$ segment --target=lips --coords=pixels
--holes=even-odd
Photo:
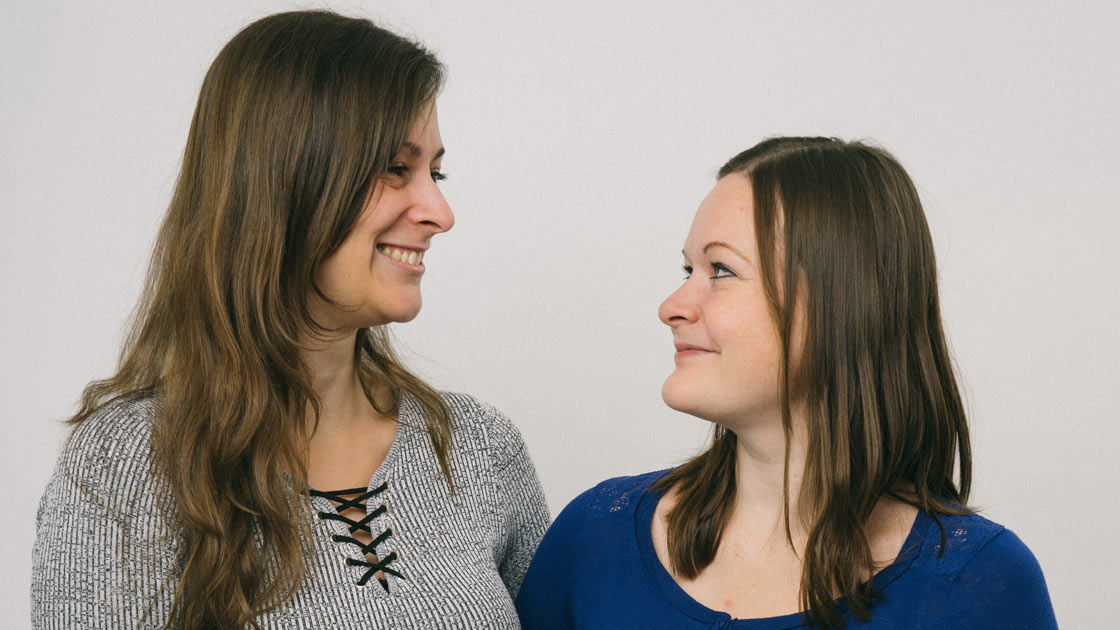
[[[683,360],[687,360],[693,358],[698,358],[714,354],[714,351],[703,347],[686,343],[678,342],[674,344],[676,351],[674,355],[674,360],[678,362]]]

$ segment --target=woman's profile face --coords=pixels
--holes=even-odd
[[[686,278],[680,288],[661,304],[658,317],[672,329],[675,347],[675,369],[663,384],[662,395],[669,407],[718,423],[736,431],[772,418],[780,421],[779,396],[780,337],[770,311],[758,265],[751,183],[745,175],[731,174],[720,179],[698,209],[683,249]]]
[[[449,230],[454,224],[453,214],[437,184],[442,177],[440,170],[444,150],[438,126],[436,108],[434,103],[417,116],[407,140],[393,160],[386,175],[377,182],[356,223],[339,248],[322,265],[317,273],[318,283],[325,294],[341,306],[333,307],[319,302],[322,312],[316,313],[316,320],[330,328],[357,328],[412,320],[421,308],[420,280],[426,268],[423,260],[433,235]]]

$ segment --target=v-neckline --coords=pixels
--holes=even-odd
[[[383,460],[372,474],[366,487],[361,493],[370,492],[386,484],[399,456],[406,431],[411,428],[416,414],[415,403],[406,392],[402,391],[397,410],[397,422],[394,432],[393,439]],[[334,536],[351,536],[348,526],[342,522],[331,519],[326,525],[332,536],[331,545],[336,546],[344,559],[349,564],[349,559],[367,561],[370,557],[354,544],[342,544],[332,540]],[[341,515],[331,500],[322,496],[312,496],[311,500],[313,513],[326,512]],[[392,491],[394,485],[390,483],[386,488],[365,502],[366,516],[380,508],[372,499]],[[400,583],[394,575],[382,575],[386,581],[381,584],[386,588],[374,589],[382,592],[387,596],[391,586],[399,587]],[[387,512],[373,518],[369,524],[385,520],[389,517]],[[339,490],[325,490],[318,492],[335,493]],[[309,490],[314,491],[319,490],[309,483]],[[380,555],[375,554],[375,562],[382,559]],[[376,538],[371,527],[370,538]],[[368,586],[368,581],[362,586]],[[387,529],[392,527],[386,524]]]
[[[400,450],[400,444],[403,440],[404,426],[411,428],[411,424],[405,422],[406,417],[411,421],[414,414],[413,401],[407,392],[402,391],[397,406],[397,417],[392,440],[384,458],[369,478],[365,492],[377,487],[386,481],[390,470],[394,464]],[[309,482],[308,486],[310,490],[319,490],[325,492],[338,492],[332,488],[324,490],[316,487]]]

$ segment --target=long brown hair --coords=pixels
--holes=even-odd
[[[872,510],[883,496],[902,501],[932,515],[965,513],[971,480],[971,458],[966,418],[942,330],[932,241],[915,186],[899,163],[886,151],[866,144],[827,138],[772,138],[735,156],[720,169],[719,178],[738,173],[751,179],[761,276],[783,349],[779,376],[782,417],[786,439],[785,510],[789,535],[789,452],[792,433],[791,392],[807,405],[808,441],[798,517],[808,528],[800,591],[801,604],[812,624],[842,627],[844,620],[834,598],[839,593],[858,617],[867,620],[878,594],[866,578],[875,570],[865,529]],[[660,479],[655,489],[675,489],[679,499],[668,515],[668,544],[671,566],[679,574],[692,578],[712,562],[735,501],[736,434],[722,427],[716,427],[710,448]],[[795,295],[806,304],[804,343],[796,373],[791,373],[790,358]]]
[[[306,439],[317,421],[319,405],[297,341],[308,334],[325,332],[308,311],[312,294],[327,299],[315,282],[315,271],[339,246],[354,225],[373,186],[403,144],[416,116],[434,99],[443,81],[443,66],[424,48],[366,21],[323,11],[280,13],[252,23],[235,36],[218,55],[203,81],[174,195],[156,242],[145,289],[116,375],[87,386],[73,424],[86,420],[105,404],[118,398],[151,395],[158,401],[152,440],[158,478],[166,482],[174,499],[174,518],[183,535],[182,568],[170,623],[187,627],[243,627],[264,611],[290,598],[304,575],[308,528]],[[380,413],[394,413],[404,391],[423,405],[432,446],[450,484],[451,412],[437,392],[405,369],[394,353],[384,327],[358,330],[354,357],[367,395]]]

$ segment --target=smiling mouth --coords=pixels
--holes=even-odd
[[[423,260],[424,252],[410,250],[384,245],[380,245],[376,247],[379,252],[399,262],[413,266],[419,266]]]
[[[675,349],[677,354],[698,354],[711,353],[712,350],[705,348],[696,346],[689,344],[682,344],[675,344]]]

